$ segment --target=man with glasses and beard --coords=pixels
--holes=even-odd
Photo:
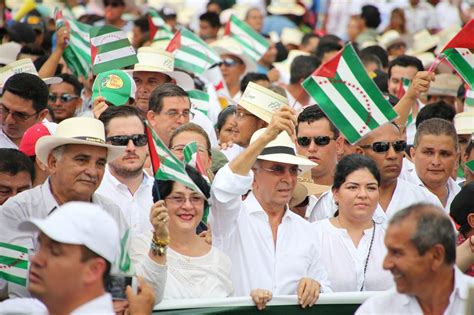
[[[0,131],[0,148],[12,148],[17,149],[25,131],[30,127],[44,119],[48,113],[47,107],[48,97],[48,87],[45,82],[37,76],[29,73],[20,73],[12,76],[5,82],[0,102],[2,128]]]
[[[148,155],[147,138],[145,134],[145,126],[140,117],[140,111],[136,107],[128,106],[110,106],[99,116],[105,127],[106,142],[116,146],[124,146],[125,150],[123,154],[109,163],[106,167],[103,179],[96,192],[112,199],[120,206],[125,217],[133,233],[147,232],[151,230],[152,226],[149,219],[149,213],[153,204],[152,193],[152,189],[154,180],[143,170],[144,163]]]

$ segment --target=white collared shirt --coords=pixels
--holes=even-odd
[[[250,189],[253,181],[253,171],[246,176],[241,176],[233,173],[227,164],[217,173],[212,186],[211,195],[212,231],[213,245],[220,249],[229,256],[232,262],[231,275],[236,296],[248,296],[252,289],[264,289],[272,291],[274,295],[295,295],[300,278],[309,277],[321,283],[321,292],[330,292],[328,277],[321,260],[319,249],[315,241],[314,230],[309,223],[291,211],[287,209],[278,228],[276,244],[274,241],[268,216],[251,191],[244,201],[240,197]]]
[[[394,286],[393,278],[390,272],[382,269],[383,261],[387,251],[384,242],[385,231],[380,224],[376,224],[373,243],[368,260],[367,259],[372,238],[373,228],[365,230],[364,234],[357,247],[354,244],[346,229],[337,228],[327,219],[313,223],[312,225],[316,232],[316,240],[321,252],[321,258],[328,273],[332,291],[337,292],[360,291],[361,287],[364,286],[364,291],[379,291],[386,290]],[[367,269],[365,277],[364,275],[364,268],[367,260]]]
[[[72,315],[80,315],[82,314],[87,315],[92,314],[111,315],[115,314],[113,307],[112,300],[112,296],[108,293],[104,293],[104,294],[82,305],[71,312]]]
[[[374,296],[364,302],[355,313],[357,315],[367,315],[372,314],[376,315],[389,313],[392,314],[424,314],[415,296],[399,293],[394,288],[390,290]],[[466,314],[465,310],[468,298],[468,290],[470,286],[474,286],[474,279],[464,274],[456,267],[454,267],[454,289],[450,295],[449,300],[449,304],[447,308],[444,312],[444,315],[453,315]]]
[[[143,180],[136,192],[132,195],[128,187],[122,183],[110,173],[110,168],[107,166],[101,183],[99,187],[96,191],[99,195],[105,196],[111,199],[120,207],[127,222],[131,229],[132,233],[142,233],[154,230],[150,222],[150,210],[153,204],[152,190],[154,182],[154,179],[145,172],[143,172]]]
[[[0,148],[7,148],[18,149],[18,146],[3,132],[3,128],[0,128]]]

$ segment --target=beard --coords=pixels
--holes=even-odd
[[[139,165],[135,166],[118,165],[114,163],[110,163],[109,166],[112,172],[116,174],[118,176],[124,178],[133,178],[142,175],[143,171],[143,167],[145,160]]]

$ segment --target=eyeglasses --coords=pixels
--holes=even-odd
[[[321,146],[325,146],[329,144],[331,140],[337,140],[334,138],[332,138],[328,136],[318,136],[316,137],[298,137],[297,139],[297,143],[301,146],[306,147],[310,145],[312,140],[315,144]]]
[[[387,141],[381,142],[375,142],[369,145],[360,145],[361,148],[371,148],[374,152],[379,153],[383,153],[388,151],[391,145],[396,152],[401,152],[405,150],[407,145],[405,141],[403,140],[398,140],[400,141],[390,142],[385,142]]]
[[[67,94],[61,94],[61,95],[50,93],[48,97],[49,101],[55,103],[58,98],[59,98],[61,103],[66,103],[74,99],[80,98],[79,97],[79,96]]]
[[[222,60],[223,61],[216,64],[219,66],[223,66],[221,65],[228,67],[233,67],[239,64],[241,64],[243,63],[239,61],[231,58],[225,58]]]
[[[4,105],[0,105],[0,109],[2,113],[4,120],[10,113],[14,120],[19,121],[25,121],[39,114],[37,113],[39,112],[32,113],[34,114],[29,114],[10,110],[6,107]]]
[[[194,117],[194,113],[188,110],[186,110],[180,113],[178,111],[174,110],[170,110],[170,111],[164,113],[164,115],[166,115],[171,119],[179,119],[182,115],[184,118],[188,118],[193,119]]]
[[[237,111],[236,114],[236,119],[240,120],[247,116],[253,117],[257,117],[256,116],[252,114],[239,111]]]
[[[144,146],[148,143],[147,136],[144,134],[137,134],[129,136],[125,135],[120,135],[108,137],[107,136],[106,141],[111,143],[112,145],[117,146],[127,146],[130,140],[132,140],[133,144],[138,147]]]
[[[275,165],[274,167],[268,168],[260,167],[256,169],[261,169],[268,172],[272,173],[278,176],[284,176],[287,170],[289,172],[291,176],[297,176],[302,172],[301,169],[298,168],[298,166],[294,166],[287,168],[283,166],[279,165]]]
[[[182,206],[186,201],[187,200],[194,206],[200,206],[204,204],[204,198],[203,198],[200,196],[193,195],[188,198],[184,196],[176,196],[166,197],[165,200],[167,200],[172,203],[176,206]]]

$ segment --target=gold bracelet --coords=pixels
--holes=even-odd
[[[168,246],[170,242],[170,238],[169,237],[165,239],[161,239],[157,240],[155,237],[154,235],[151,242],[158,246]]]

